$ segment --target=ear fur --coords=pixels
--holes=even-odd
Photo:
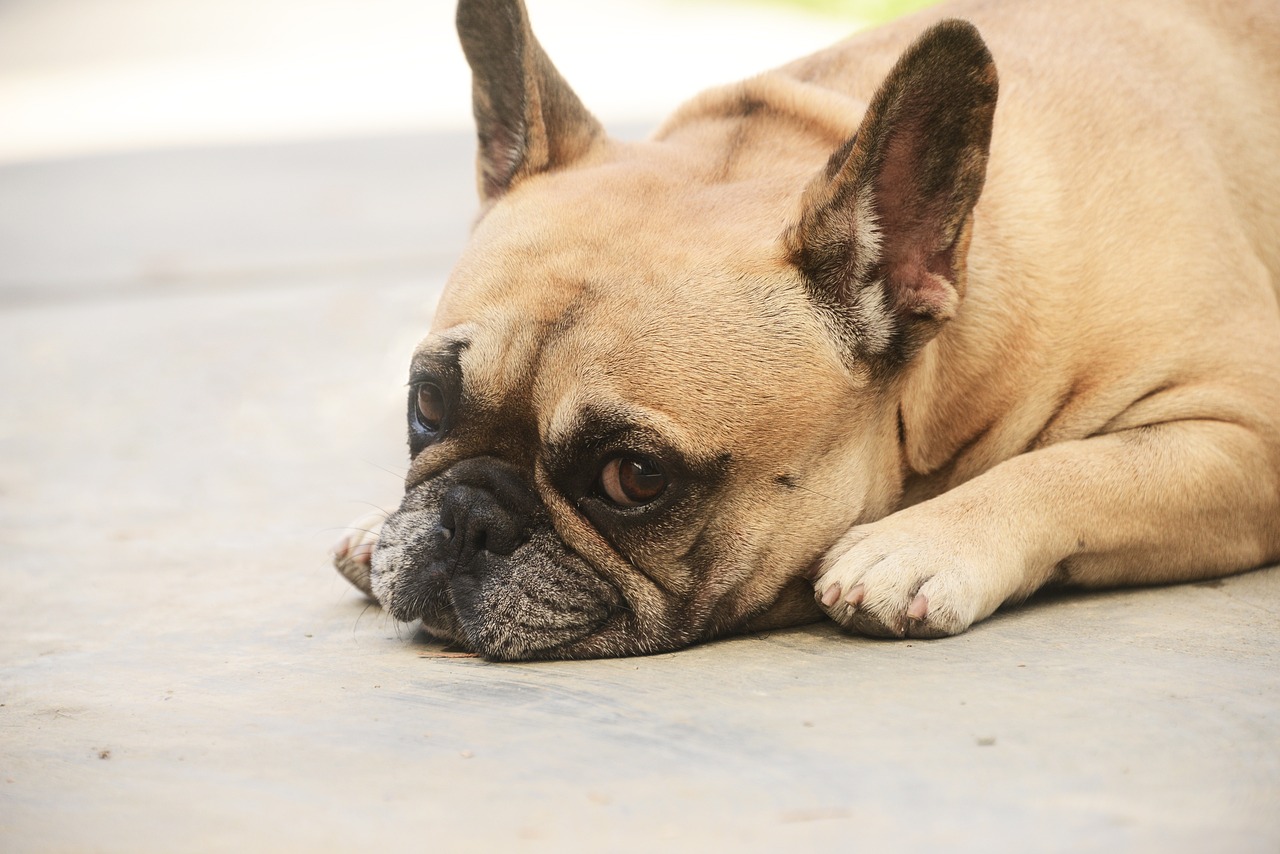
[[[535,38],[522,0],[459,0],[456,21],[461,44],[473,74],[473,106],[478,138],[477,172],[481,200],[487,204],[493,202],[525,177],[565,166],[584,155],[604,132],[560,75]]]
[[[964,290],[965,260],[973,210],[984,182],[998,87],[994,61],[975,27],[964,21],[946,20],[930,28],[905,51],[876,93],[855,136],[832,155],[824,171],[814,178],[802,196],[800,218],[785,237],[790,259],[801,271],[815,303],[834,317],[855,356],[897,363],[907,361],[954,315]]]

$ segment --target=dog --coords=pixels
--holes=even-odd
[[[338,567],[399,621],[420,620],[427,633],[496,661],[655,654],[725,635],[831,619],[855,633],[896,638],[949,637],[1047,585],[1091,588],[1211,579],[1280,561],[1280,5],[1182,0],[967,2],[931,9],[685,104],[645,142],[610,139],[540,49],[521,0],[461,0],[456,23],[473,76],[481,211],[426,337],[411,359],[407,416],[411,462],[400,509],[337,547]]]

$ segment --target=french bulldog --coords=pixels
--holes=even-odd
[[[858,634],[915,639],[953,635],[1048,584],[1091,588],[1211,579],[1280,560],[1280,6],[1272,0],[1114,0],[967,2],[928,10],[685,104],[645,142],[611,140],[541,50],[521,0],[461,0],[456,23],[471,70],[478,139],[479,218],[410,367],[407,410],[410,462],[400,509],[339,544],[337,565],[396,618],[492,660],[578,658],[654,653],[733,633],[832,619]]]

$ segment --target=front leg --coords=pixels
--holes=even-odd
[[[1234,423],[1207,420],[1172,422],[1058,444],[1013,458],[935,498],[850,531],[823,559],[814,594],[827,614],[850,630],[877,636],[936,637],[960,633],[1007,602],[1020,601],[1050,581],[1088,587],[1175,582],[1216,577],[1260,566],[1280,558],[1280,451],[1255,432]]]

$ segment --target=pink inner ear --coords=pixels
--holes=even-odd
[[[518,141],[514,132],[500,125],[494,125],[487,139],[483,141],[482,160],[484,167],[484,189],[486,197],[492,199],[504,193],[508,188],[519,161]]]
[[[938,319],[948,318],[954,313],[958,299],[954,284],[955,273],[953,265],[955,236],[944,233],[948,227],[946,211],[948,187],[939,177],[950,173],[949,169],[929,162],[929,152],[922,147],[921,116],[904,116],[888,141],[875,185],[874,195],[881,239],[880,255],[888,292],[901,312]]]
[[[890,274],[890,285],[894,292],[898,307],[901,312],[937,320],[950,319],[958,306],[959,296],[949,280],[940,275],[927,271],[923,266],[913,264],[904,270],[901,280]]]

